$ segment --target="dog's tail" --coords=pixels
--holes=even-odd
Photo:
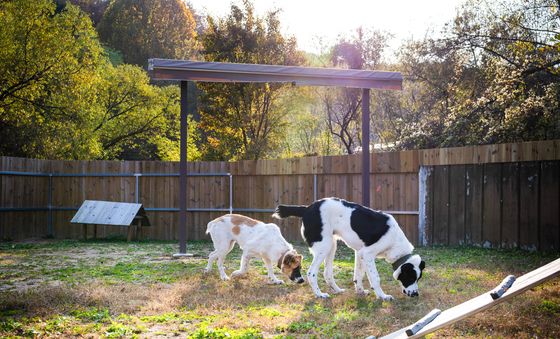
[[[220,218],[216,219],[215,219],[211,221],[207,224],[207,227],[206,234],[210,234],[210,233],[215,225],[216,223],[220,221]]]
[[[206,234],[209,234],[210,233],[213,226],[213,223],[215,222],[211,221],[207,224]]]
[[[302,217],[307,209],[308,207],[309,206],[299,205],[278,205],[272,217],[279,219],[281,219],[292,216],[298,217]]]

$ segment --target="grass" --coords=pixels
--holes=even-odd
[[[372,295],[361,297],[354,295],[352,282],[353,252],[340,245],[335,264],[335,274],[340,286],[347,289],[345,293],[323,300],[316,300],[307,284],[272,286],[265,283],[265,270],[259,259],[253,259],[248,277],[222,283],[215,269],[209,276],[202,273],[212,244],[205,242],[189,242],[188,249],[195,257],[176,260],[171,257],[177,250],[177,244],[164,242],[82,241],[51,241],[30,243],[0,243],[0,337],[120,337],[257,338],[268,337],[291,338],[309,337],[348,338],[385,334],[412,323],[434,308],[446,309],[491,289],[509,274],[521,275],[556,258],[559,253],[543,253],[463,247],[457,248],[418,248],[418,252],[428,264],[420,284],[420,298],[407,298],[400,293],[398,284],[392,278],[390,265],[380,260],[377,265],[385,292],[397,298],[391,302],[381,302]],[[556,279],[531,290],[514,299],[435,333],[435,337],[560,337],[560,280]],[[236,248],[228,257],[226,265],[229,274],[239,265],[240,251]],[[304,245],[296,245],[299,252],[305,254],[304,269],[310,264],[311,257]],[[328,290],[321,278],[321,289]]]

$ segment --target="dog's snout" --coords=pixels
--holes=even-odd
[[[296,283],[300,284],[303,283],[305,282],[303,281],[305,281],[303,277],[299,277],[296,279]]]
[[[418,297],[419,295],[418,291],[408,291],[405,289],[402,290],[403,294],[405,294],[410,297]]]

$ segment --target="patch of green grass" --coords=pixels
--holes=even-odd
[[[114,338],[129,337],[136,338],[142,331],[138,329],[131,326],[116,322],[112,322],[111,325],[106,328],[105,333],[106,338]]]
[[[222,339],[226,338],[245,339],[253,339],[264,338],[260,330],[254,328],[250,328],[239,330],[224,328],[209,329],[204,327],[197,330],[188,336],[189,339]]]
[[[107,322],[111,319],[108,309],[104,309],[90,308],[91,309],[79,310],[74,310],[70,312],[70,316],[71,315],[80,320],[84,321],[88,321],[96,323]]]
[[[301,320],[299,321],[293,322],[288,325],[287,330],[288,332],[293,333],[303,334],[308,333],[312,330],[319,326],[318,325],[315,321],[311,320],[307,321],[305,320]]]
[[[545,313],[551,314],[554,315],[560,315],[560,303],[550,300],[546,300],[546,299],[542,301],[538,307],[539,310]]]

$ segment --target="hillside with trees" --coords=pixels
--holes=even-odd
[[[549,0],[493,2],[486,0],[467,0],[438,35],[407,42],[399,48],[398,58],[389,60],[386,51],[391,35],[374,27],[357,27],[353,32],[341,32],[340,38],[320,56],[298,50],[296,37],[283,35],[279,12],[275,10],[258,16],[251,1],[233,2],[225,16],[219,17],[198,13],[182,0],[157,1],[141,0],[5,0],[0,5],[0,155],[56,159],[134,159],[177,160],[179,155],[179,90],[177,84],[151,82],[145,68],[150,57],[213,61],[401,71],[405,78],[403,92],[372,91],[371,140],[379,147],[394,149],[430,148],[560,138],[560,15],[558,2]],[[355,153],[360,150],[361,92],[352,89],[299,87],[276,84],[212,84],[198,83],[198,116],[189,117],[189,160],[237,160]]]

